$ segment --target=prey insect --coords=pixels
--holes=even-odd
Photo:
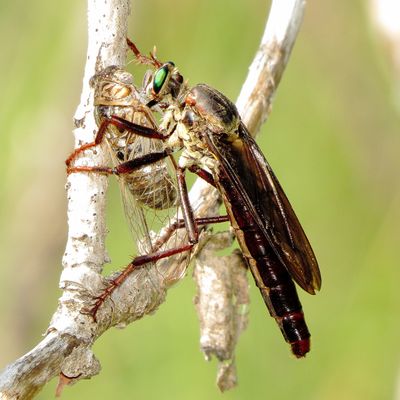
[[[171,207],[177,201],[177,194],[175,185],[165,162],[152,159],[149,165],[143,158],[143,166],[137,166],[134,160],[151,153],[160,155],[160,160],[164,155],[161,142],[139,136],[124,128],[123,121],[133,122],[142,126],[146,126],[156,129],[157,125],[149,108],[145,107],[140,100],[140,93],[133,84],[133,79],[131,74],[117,66],[110,66],[98,72],[91,79],[91,85],[94,89],[95,120],[99,127],[94,142],[84,145],[74,151],[66,161],[68,173],[88,171],[121,175],[120,181],[124,188],[123,192],[131,193],[139,204],[155,209],[165,209]],[[71,166],[72,162],[78,154],[89,148],[99,145],[104,139],[109,148],[114,168]],[[125,208],[128,214],[132,205],[124,200]]]
[[[66,160],[67,173],[85,172],[117,175],[126,217],[140,253],[152,253],[162,246],[163,240],[152,235],[152,224],[158,225],[163,224],[176,208],[178,200],[176,185],[165,160],[166,152],[163,148],[162,141],[142,136],[132,132],[126,124],[135,123],[143,127],[150,127],[157,130],[157,124],[150,109],[143,104],[139,90],[134,86],[132,75],[120,67],[110,66],[96,72],[89,82],[94,91],[95,118],[98,128],[94,141],[83,145],[74,150]],[[107,146],[114,166],[91,166],[75,165],[76,158],[86,150],[96,147],[104,142]],[[94,318],[98,307],[96,306],[90,311]],[[112,281],[117,286],[121,276]],[[107,296],[103,292],[98,301]],[[152,214],[152,221],[149,222],[148,214]],[[107,288],[106,293],[111,289]]]

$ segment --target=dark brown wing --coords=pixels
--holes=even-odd
[[[263,231],[274,251],[294,279],[303,289],[311,294],[315,294],[315,290],[319,290],[321,285],[321,277],[317,261],[309,242],[284,192],[271,168],[262,153],[260,149],[241,122],[238,132],[239,136],[234,140],[225,140],[219,135],[220,140],[210,132],[206,133],[212,151],[224,170],[242,195],[246,205],[254,217],[256,222]]]

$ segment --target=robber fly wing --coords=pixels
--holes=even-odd
[[[229,175],[232,181],[240,191],[246,204],[259,226],[264,232],[273,250],[289,272],[294,280],[306,291],[312,294],[321,287],[321,278],[317,261],[310,244],[284,192],[271,168],[262,153],[260,149],[241,122],[238,132],[238,139],[221,150],[221,143],[214,143],[215,147],[220,150],[217,156],[222,166]]]

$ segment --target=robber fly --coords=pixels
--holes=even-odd
[[[159,106],[164,109],[159,131],[148,130],[147,134],[152,137],[159,136],[168,152],[183,149],[176,166],[178,187],[185,225],[188,232],[189,244],[176,250],[184,251],[198,241],[198,223],[207,223],[195,219],[188,200],[184,177],[185,170],[189,169],[218,189],[222,197],[230,222],[248,265],[271,315],[277,322],[285,339],[291,346],[294,356],[303,357],[310,349],[310,337],[294,282],[311,294],[320,289],[321,279],[318,263],[307,238],[282,188],[260,149],[241,120],[237,108],[225,95],[205,84],[199,84],[189,88],[173,62],[161,63],[153,56],[145,58],[129,40],[129,45],[141,62],[152,64],[156,68],[144,89],[148,99],[147,107]],[[160,253],[153,256],[157,259],[165,256]],[[131,125],[132,132],[138,131],[138,127]]]
[[[134,44],[128,40],[128,44],[140,62],[153,65],[156,70],[148,74],[143,96],[147,98],[146,107],[162,110],[162,121],[158,129],[143,126],[114,115],[106,120],[121,130],[163,142],[163,150],[151,153],[125,164],[123,170],[130,173],[136,168],[151,164],[171,155],[175,150],[182,150],[178,162],[174,163],[178,193],[183,219],[176,222],[169,232],[185,227],[188,237],[188,243],[166,250],[159,250],[161,246],[155,246],[155,252],[136,257],[110,285],[98,299],[92,310],[94,316],[101,305],[117,286],[121,285],[131,272],[147,263],[191,250],[198,241],[200,225],[229,220],[252,274],[272,317],[276,320],[286,341],[291,345],[293,354],[297,357],[305,356],[310,349],[310,337],[294,282],[311,294],[320,289],[321,278],[316,258],[301,226],[283,190],[263,154],[243,123],[234,104],[220,92],[204,83],[189,88],[173,62],[161,63],[152,54],[149,58],[141,55]],[[189,201],[185,178],[185,169],[191,170],[219,190],[228,215],[208,218],[195,218]]]

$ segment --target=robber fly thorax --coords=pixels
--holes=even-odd
[[[156,128],[157,124],[150,110],[144,105],[139,92],[134,85],[132,75],[120,67],[111,66],[102,70],[92,77],[90,82],[94,90],[95,118],[99,128],[104,121],[112,116],[116,116],[139,125]],[[144,166],[128,174],[124,174],[122,178],[128,187],[134,198],[141,204],[153,209],[163,209],[171,207],[175,204],[177,197],[175,186],[172,180],[167,165],[163,160],[159,162]],[[106,139],[115,166],[159,149],[163,146],[160,142],[138,136],[127,130],[123,130],[111,124],[107,126]]]
[[[183,149],[178,162],[179,167],[189,169],[194,166],[204,169],[211,173],[218,162],[202,138],[204,130],[211,124],[219,126],[221,134],[225,140],[234,141],[237,137],[237,133],[240,122],[240,118],[235,106],[231,101],[214,89],[204,84],[198,84],[194,88],[190,88],[172,61],[161,65],[155,72],[151,70],[147,71],[144,80],[144,96],[148,101],[147,106],[160,110],[162,114],[162,119],[158,129],[168,138],[163,145],[172,149]],[[199,100],[205,106],[199,107]],[[216,104],[219,110],[213,109]]]

